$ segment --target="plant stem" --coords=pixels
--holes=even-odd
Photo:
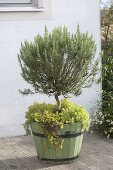
[[[62,110],[61,109],[61,105],[57,92],[55,95],[56,103],[57,101],[58,111]]]

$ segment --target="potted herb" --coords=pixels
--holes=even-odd
[[[25,95],[39,93],[45,94],[49,96],[55,96],[56,104],[51,104],[41,103],[43,104],[35,103],[29,107],[26,113],[26,121],[24,126],[27,133],[32,132],[36,148],[38,158],[43,160],[56,161],[66,161],[72,160],[78,157],[80,152],[82,141],[83,136],[83,132],[88,129],[90,121],[90,117],[88,112],[82,106],[72,103],[67,98],[70,94],[78,96],[82,93],[82,88],[91,86],[93,82],[98,69],[98,62],[94,60],[96,49],[95,43],[92,37],[87,34],[89,33],[81,33],[78,27],[76,34],[72,34],[68,31],[66,27],[62,27],[54,28],[50,34],[45,26],[45,31],[43,35],[39,35],[39,34],[35,37],[33,42],[24,41],[21,45],[20,52],[18,57],[22,72],[21,74],[25,81],[32,85],[33,89],[24,89],[24,91],[19,91]],[[63,100],[59,100],[59,96],[64,96]]]

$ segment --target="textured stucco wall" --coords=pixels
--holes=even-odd
[[[24,134],[24,131],[22,125],[24,121],[24,113],[29,105],[36,101],[36,100],[40,102],[44,101],[48,101],[53,102],[53,97],[49,98],[43,95],[30,96],[26,97],[21,96],[18,92],[18,89],[22,89],[27,86],[23,79],[21,78],[20,73],[20,69],[17,58],[17,54],[20,46],[21,41],[28,40],[32,40],[34,36],[38,33],[43,33],[44,26],[47,25],[48,29],[50,30],[56,26],[63,25],[67,26],[71,32],[75,32],[78,22],[82,31],[85,32],[87,31],[93,35],[97,45],[97,56],[99,55],[100,47],[100,28],[99,5],[99,0],[53,0],[52,17],[49,19],[37,19],[33,20],[33,18],[28,20],[24,19],[24,13],[22,20],[16,20],[16,13],[14,13],[15,17],[15,20],[0,20],[0,60],[1,58],[0,65],[0,136],[7,136]],[[89,89],[85,89],[82,95],[78,98],[72,97],[72,101],[79,103],[87,107],[90,112],[93,107],[95,102],[98,97],[99,86],[95,85]],[[3,17],[3,13],[0,13]],[[4,13],[5,17],[7,15]]]

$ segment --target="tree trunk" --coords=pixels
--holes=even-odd
[[[56,103],[57,101],[58,111],[62,110],[61,109],[61,105],[57,92],[55,95]]]

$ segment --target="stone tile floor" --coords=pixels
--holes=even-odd
[[[35,150],[33,142],[31,137],[20,136],[18,137],[14,137],[0,138],[0,170],[50,170],[113,170],[113,140],[109,140],[103,137],[96,134],[87,133],[84,137],[81,153],[79,158],[71,163],[70,164],[54,165],[47,164],[43,162],[41,162],[37,159]]]

